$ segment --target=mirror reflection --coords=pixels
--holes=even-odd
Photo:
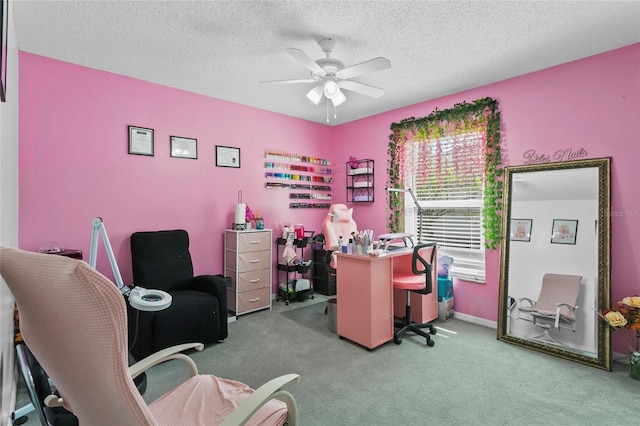
[[[502,247],[498,339],[610,370],[608,330],[598,320],[596,312],[609,304],[609,217],[609,159],[596,159],[506,168],[503,215],[505,235]]]

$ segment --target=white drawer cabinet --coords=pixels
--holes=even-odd
[[[249,230],[245,231],[225,230],[225,241],[224,260],[225,276],[230,277],[232,282],[231,286],[227,290],[229,309],[239,315],[267,308],[271,309],[272,267],[272,253],[271,248],[272,232],[269,228],[264,230]]]

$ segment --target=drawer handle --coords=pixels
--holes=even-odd
[[[252,263],[259,263],[260,261],[260,259],[253,259],[248,262]]]
[[[259,296],[258,298],[248,300],[251,302],[256,302],[260,300]]]
[[[258,279],[252,279],[251,278],[250,283],[255,283],[260,281],[259,277]]]
[[[250,241],[250,244],[257,244],[261,243],[261,240],[254,240]]]

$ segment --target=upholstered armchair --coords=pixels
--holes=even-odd
[[[518,319],[529,321],[535,325],[542,328],[543,332],[530,338],[551,342],[558,345],[563,345],[549,334],[552,329],[568,329],[576,333],[576,312],[578,308],[577,304],[582,276],[546,273],[543,277],[540,293],[537,300],[522,298],[517,301]]]
[[[165,291],[172,296],[172,305],[167,309],[154,312],[142,312],[128,307],[130,351],[137,360],[150,354],[175,345],[194,342],[209,343],[222,341],[228,336],[226,288],[230,280],[220,275],[210,275],[194,276],[192,261],[189,249],[189,236],[185,230],[162,230],[164,231],[138,232],[131,235],[131,252],[134,284],[140,287]]]

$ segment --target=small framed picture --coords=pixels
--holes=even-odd
[[[154,129],[146,128],[135,126],[128,126],[128,153],[136,155],[154,156]]]
[[[240,168],[240,148],[231,147],[225,146],[220,146],[216,145],[216,167],[225,167]]]
[[[532,226],[532,219],[511,219],[510,226],[510,241],[521,241],[528,242],[530,241]]]
[[[552,232],[551,243],[562,244],[576,244],[576,238],[577,232],[578,220],[553,219],[553,223]]]
[[[170,139],[171,148],[170,155],[172,157],[193,159],[197,159],[197,139],[187,138],[175,136],[171,136]]]

